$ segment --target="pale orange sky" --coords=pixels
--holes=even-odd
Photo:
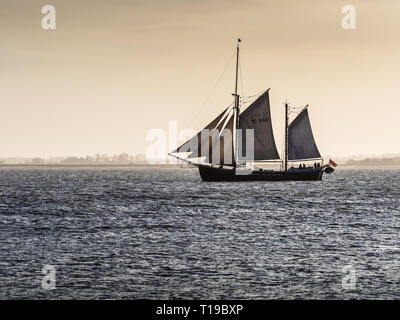
[[[82,155],[98,153],[144,153],[149,143],[145,141],[146,132],[153,127],[167,130],[168,120],[177,120],[181,130],[193,123],[193,129],[200,129],[232,102],[234,68],[232,64],[198,118],[192,121],[234,52],[237,35],[243,39],[241,55],[244,95],[250,95],[271,87],[272,114],[278,149],[282,146],[283,120],[283,103],[286,99],[294,105],[310,104],[309,110],[315,137],[322,155],[342,155],[399,153],[400,119],[398,80],[400,73],[400,18],[400,2],[396,0],[306,0],[271,0],[267,1],[245,0],[216,1],[160,0],[94,0],[90,1],[60,0],[33,1],[29,0],[2,0],[0,14],[0,90],[1,94],[0,141],[0,156],[37,156]],[[41,7],[48,4],[55,5],[57,12],[57,30],[44,31],[41,27]],[[341,26],[341,8],[349,3],[357,9],[357,29],[345,31]]]

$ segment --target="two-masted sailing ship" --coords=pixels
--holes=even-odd
[[[236,50],[236,72],[234,100],[233,106],[226,109],[197,134],[169,154],[183,162],[198,167],[200,175],[203,181],[287,181],[310,180],[321,180],[323,173],[332,173],[336,164],[331,161],[323,166],[323,161],[314,139],[307,106],[302,109],[293,121],[289,122],[289,114],[291,107],[285,102],[285,148],[282,160],[277,150],[272,125],[270,108],[269,89],[257,97],[244,111],[240,110],[240,97],[238,93],[238,80],[239,46],[240,40],[239,38]],[[281,170],[268,170],[255,167],[257,161],[270,161],[281,162]],[[304,162],[314,161],[314,165],[306,166]],[[289,163],[293,164],[301,162],[300,164],[289,167]]]

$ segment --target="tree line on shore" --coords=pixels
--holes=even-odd
[[[354,166],[370,166],[368,165],[375,166],[400,166],[400,156],[396,156],[398,157],[374,157],[363,159],[358,160],[350,159],[345,163],[345,165]]]
[[[74,164],[145,164],[147,163],[145,155],[141,154],[135,155],[130,155],[127,153],[123,153],[111,155],[98,153],[92,156],[88,155],[79,157],[80,156],[53,157],[47,158],[40,157],[24,158],[4,158],[0,159],[0,164],[28,164],[39,165],[50,164],[48,165],[57,164],[63,165]]]

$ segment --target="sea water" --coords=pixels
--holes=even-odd
[[[321,181],[293,182],[201,183],[197,169],[144,168],[1,168],[0,174],[0,299],[184,299],[373,299],[400,298],[400,169],[366,169],[338,170]]]

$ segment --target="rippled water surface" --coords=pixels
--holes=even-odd
[[[207,183],[201,182],[197,171],[190,169],[152,169],[144,168],[116,169],[0,169],[0,299],[34,298],[77,299],[101,299],[105,298],[128,299],[146,298],[153,299],[187,298],[220,299],[297,299],[400,298],[400,170],[340,170],[318,182],[285,182]],[[49,264],[56,268],[56,289],[50,291],[42,288],[42,267]],[[355,271],[355,278],[343,278],[350,274],[342,270],[346,266]],[[348,287],[352,280],[355,279],[355,288]]]

